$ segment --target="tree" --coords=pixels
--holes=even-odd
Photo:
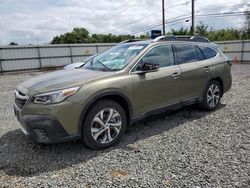
[[[89,32],[84,28],[74,28],[72,32],[70,34],[71,40],[73,40],[73,43],[81,43],[88,42],[89,34]]]
[[[145,34],[142,34],[138,37],[136,38],[143,39],[147,39],[152,38],[150,36],[150,32],[146,32]]]
[[[84,28],[75,28],[70,32],[68,32],[63,34],[59,36],[55,36],[51,42],[51,44],[64,44],[83,43],[117,43],[126,40],[135,38],[135,36],[127,35],[115,35],[110,33],[108,34],[93,34],[90,36],[88,31]]]
[[[52,41],[51,40],[51,44],[63,44],[80,43],[87,43],[89,38],[89,32],[84,28],[75,28],[70,32],[68,32],[63,34],[59,36],[54,37]]]
[[[87,29],[83,28],[75,28],[70,32],[69,32],[62,34],[58,36],[55,36],[51,42],[51,44],[62,44],[85,43],[118,43],[125,40],[138,38],[139,39],[146,39],[150,38],[149,33],[144,34],[136,37],[131,35],[115,35],[110,33],[108,34],[94,34],[90,35]],[[207,37],[210,41],[236,40],[245,39],[250,39],[250,11],[246,12],[246,22],[244,28],[240,29],[229,28],[217,30],[210,28],[205,23],[201,22],[197,25],[196,26],[196,34],[198,35]],[[192,35],[191,30],[190,28],[181,28],[177,30],[171,28],[171,32],[167,33],[169,35]]]
[[[196,26],[196,34],[202,36],[206,37],[211,41],[215,41],[234,40],[239,40],[241,35],[241,34],[240,30],[232,28],[221,29],[219,30],[215,30],[212,28],[209,29],[207,25],[202,22],[201,22],[197,25]],[[172,29],[172,32],[171,32],[167,34],[180,35],[192,35],[191,30],[192,29],[186,28],[179,28],[181,29],[177,30]]]
[[[223,29],[215,31],[211,30],[212,31],[208,32],[206,36],[212,41],[217,41],[234,40],[239,40],[240,38],[240,31],[236,29],[232,28],[226,28],[228,29]]]
[[[14,42],[10,42],[9,46],[10,45],[18,45],[18,43]]]
[[[167,34],[178,35],[190,35],[191,31],[186,28],[185,30],[183,27],[178,30],[175,30],[171,28],[171,32]]]
[[[196,34],[200,35],[201,36],[207,36],[209,32],[208,30],[208,26],[206,25],[202,22],[200,22],[196,27]]]

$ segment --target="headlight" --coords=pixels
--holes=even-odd
[[[73,88],[69,88],[61,90],[45,93],[37,95],[34,98],[34,103],[41,104],[46,104],[57,103],[61,102],[68,97],[73,95],[74,94],[78,91],[80,87],[71,87]]]

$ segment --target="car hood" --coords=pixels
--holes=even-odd
[[[16,88],[19,89],[19,87],[21,91],[26,91],[26,92],[30,91],[42,93],[61,89],[71,87],[82,85],[90,81],[92,81],[109,75],[114,74],[114,72],[110,72],[96,71],[84,69],[76,69],[72,70],[63,70],[45,74],[29,79],[21,84]]]

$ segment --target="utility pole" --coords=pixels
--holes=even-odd
[[[195,34],[195,0],[191,0],[191,4],[192,14],[192,22],[191,31],[194,36]]]
[[[162,35],[165,35],[165,4],[164,0],[162,0]]]

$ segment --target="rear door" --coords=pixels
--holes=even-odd
[[[175,44],[176,55],[179,63],[182,74],[181,75],[181,96],[182,100],[192,100],[197,98],[195,97],[199,97],[202,96],[203,91],[209,79],[213,76],[214,72],[214,62],[206,59],[204,55],[201,51],[196,45],[190,44]]]
[[[135,110],[137,115],[169,105],[175,103],[180,102],[180,91],[181,81],[180,77],[181,73],[179,65],[175,64],[173,52],[171,44],[167,44],[165,45],[157,46],[151,49],[137,64],[134,68],[131,73],[134,83],[134,96]],[[139,74],[135,72],[141,70],[141,68],[144,63],[150,63],[159,64],[160,67],[158,71],[154,72],[150,72],[143,74]]]

